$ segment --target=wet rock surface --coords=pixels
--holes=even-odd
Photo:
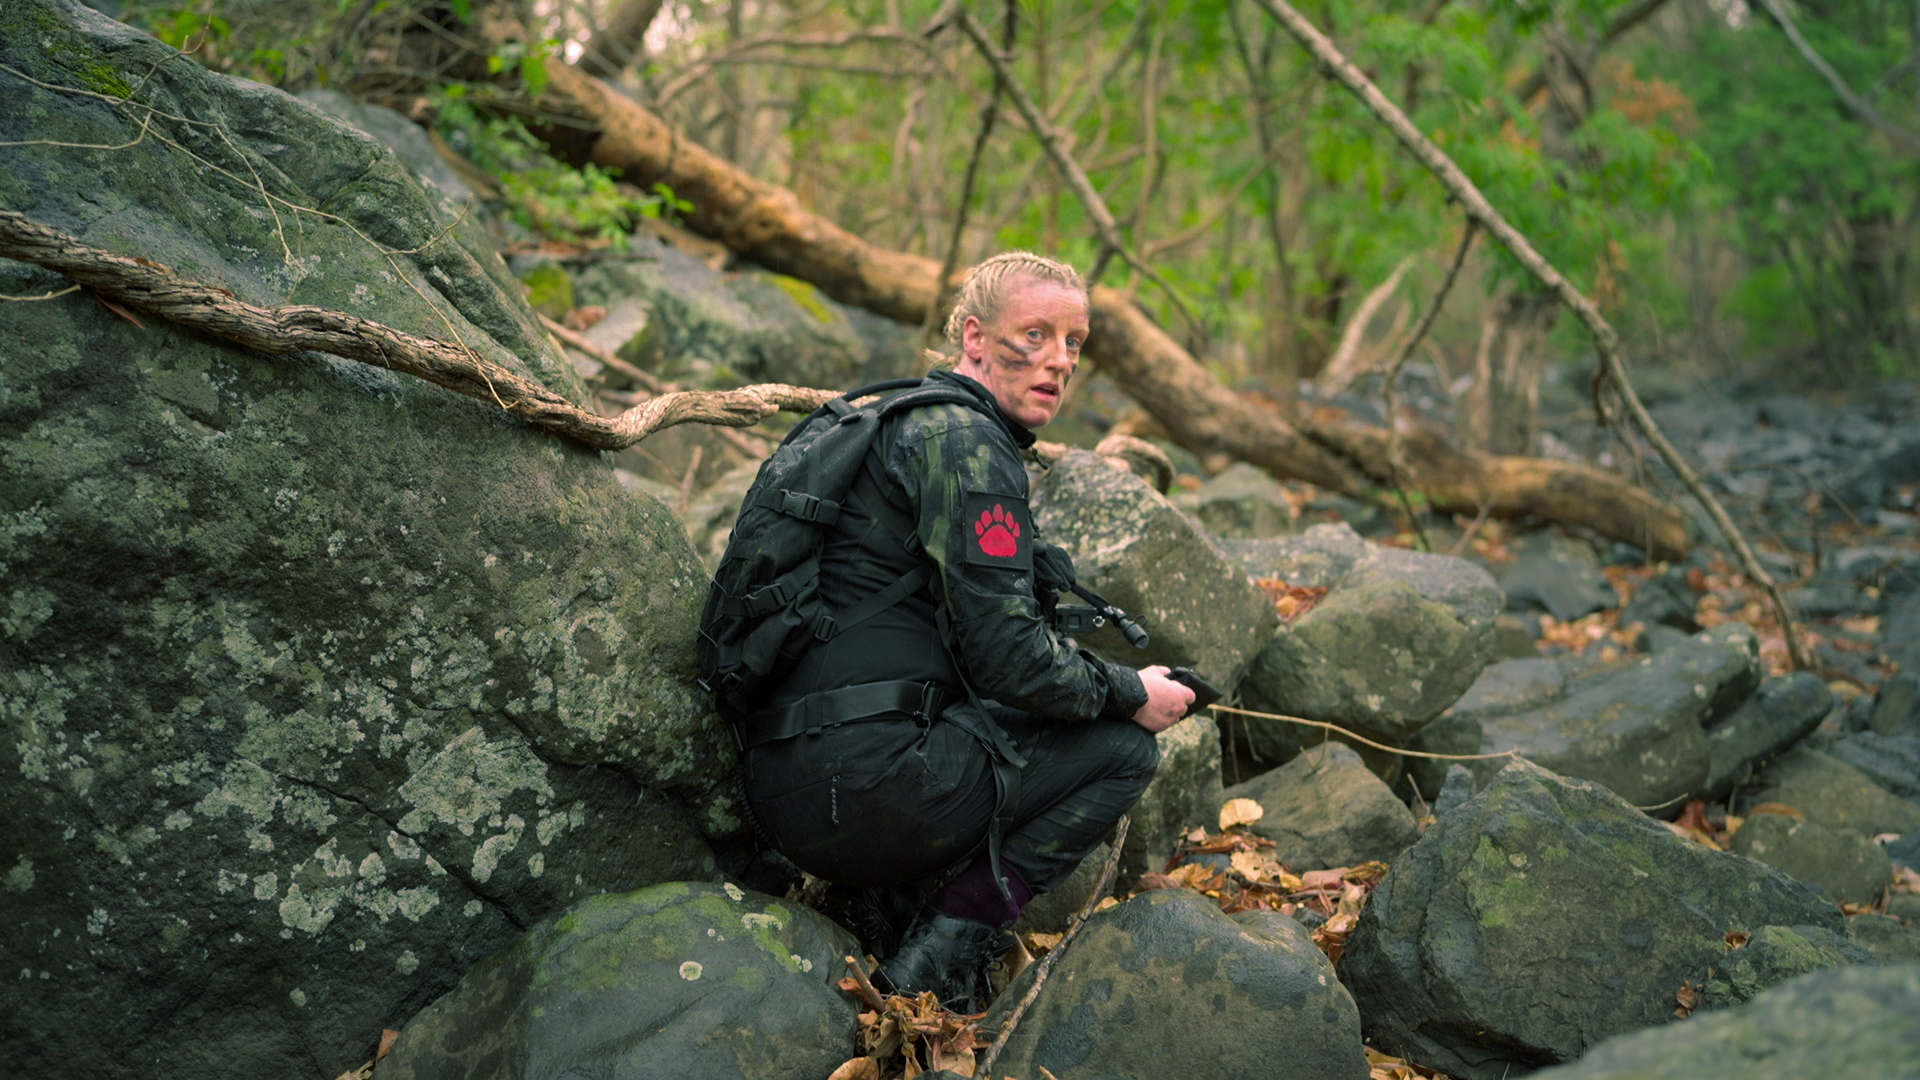
[[[1457,1077],[1492,1080],[1513,1071],[1572,1061],[1609,1036],[1668,1022],[1682,983],[1705,984],[1705,999],[1719,1006],[1745,1001],[1800,962],[1826,966],[1866,954],[1844,940],[1842,915],[1813,889],[1759,863],[1683,841],[1604,789],[1518,761],[1506,767],[1486,789],[1439,819],[1397,863],[1372,896],[1340,967],[1375,1045]],[[1730,972],[1726,933],[1778,928],[1764,950],[1739,959],[1745,968]]]
[[[1072,451],[1052,464],[1032,487],[1032,511],[1044,539],[1066,548],[1073,557],[1080,583],[1142,621],[1152,638],[1148,649],[1133,649],[1113,627],[1081,636],[1082,643],[1110,659],[1136,667],[1154,663],[1192,667],[1219,686],[1235,685],[1278,621],[1271,601],[1213,546],[1192,520],[1143,480],[1088,451]]]
[[[1213,901],[1191,890],[1165,889],[1145,893],[1093,918],[1051,973],[1034,1006],[1018,1026],[996,1068],[1011,1076],[1038,1076],[1042,1067],[1059,1076],[1261,1076],[1284,1080],[1316,1078],[1363,1080],[1369,1074],[1360,1039],[1360,1017],[1325,956],[1294,920],[1271,910],[1224,915]],[[993,1028],[1026,990],[1031,973],[1013,983],[985,1022]]]
[[[1499,608],[1499,592],[1486,572],[1466,560],[1402,550],[1362,541],[1346,526],[1315,526],[1299,537],[1222,544],[1252,577],[1275,578],[1294,586],[1329,590],[1312,608],[1277,629],[1259,653],[1239,690],[1248,708],[1337,723],[1388,743],[1404,743],[1463,693],[1492,658],[1494,620]],[[1290,733],[1275,729],[1248,731],[1247,741],[1283,740],[1257,755],[1274,764],[1291,757]]]
[[[835,987],[857,945],[851,935],[810,909],[727,885],[669,883],[632,893],[594,897],[530,929],[513,946],[478,965],[451,991],[409,1022],[377,1070],[384,1080],[517,1080],[524,1077],[592,1076],[609,1080],[664,1076],[766,1080],[819,1080],[849,1056],[856,1011],[853,1001]]]
[[[1371,860],[1392,861],[1419,836],[1411,813],[1386,784],[1370,771],[1357,753],[1341,743],[1328,743],[1309,748],[1287,764],[1225,790],[1223,799],[1250,798],[1266,811],[1248,830],[1275,843],[1272,856],[1293,870],[1347,867]]]
[[[1920,1012],[1920,962],[1887,967],[1847,968],[1812,973],[1776,986],[1743,1007],[1660,1028],[1616,1037],[1598,1045],[1579,1064],[1534,1073],[1542,1080],[1674,1080],[1707,1075],[1765,1075],[1776,1080],[1816,1080],[1839,1075],[1880,1075],[1920,1056],[1920,1028],[1909,1021]]]

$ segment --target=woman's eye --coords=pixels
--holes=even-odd
[[[1041,332],[1037,329],[1030,329],[1027,333],[1028,340],[1037,343],[1042,340],[1043,336]]]
[[[1067,346],[1070,350],[1077,351],[1081,348],[1082,342],[1078,337],[1067,337]]]

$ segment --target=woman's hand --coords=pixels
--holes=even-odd
[[[1149,695],[1148,700],[1132,717],[1132,721],[1151,732],[1158,733],[1175,725],[1185,717],[1195,698],[1194,692],[1187,687],[1168,678],[1169,668],[1163,665],[1153,665],[1139,670],[1142,682]]]

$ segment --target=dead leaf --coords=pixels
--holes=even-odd
[[[389,1029],[383,1029],[377,1051],[374,1058],[375,1063],[381,1060],[388,1055],[400,1034],[399,1030]]]
[[[1249,798],[1234,798],[1226,802],[1221,808],[1219,815],[1219,828],[1223,831],[1241,825],[1250,824],[1264,818],[1265,810],[1257,801]]]
[[[1230,857],[1232,869],[1250,882],[1278,882],[1285,871],[1283,866],[1268,853],[1253,851],[1234,852]]]
[[[585,331],[607,318],[608,310],[605,306],[594,305],[575,308],[567,312],[563,319],[563,324],[576,332]]]
[[[93,293],[98,301],[109,310],[142,330],[146,329],[143,323],[124,306],[98,293]]]
[[[1726,933],[1723,939],[1728,950],[1731,951],[1743,948],[1748,944],[1751,938],[1751,933],[1743,930],[1733,930]]]
[[[848,1060],[830,1074],[827,1080],[881,1080],[880,1062],[872,1057],[863,1056]]]
[[[1798,809],[1787,804],[1776,802],[1767,802],[1754,807],[1749,812],[1748,817],[1764,814],[1770,814],[1786,816],[1801,820],[1806,820],[1806,815]]]
[[[1309,871],[1301,875],[1304,890],[1338,890],[1343,886],[1345,876],[1351,868],[1342,867],[1337,869]]]
[[[1678,1006],[1674,1011],[1675,1016],[1681,1018],[1688,1018],[1699,1005],[1700,997],[1696,985],[1688,981],[1677,991],[1674,996]]]

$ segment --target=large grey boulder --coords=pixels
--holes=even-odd
[[[1129,881],[1141,873],[1162,868],[1185,834],[1196,826],[1215,827],[1222,798],[1221,742],[1218,728],[1211,716],[1201,715],[1185,720],[1155,736],[1161,759],[1158,771],[1130,812],[1131,824],[1120,867],[1121,881]]]
[[[1759,682],[1758,645],[1749,627],[1731,622],[1652,657],[1568,681],[1564,696],[1538,707],[1510,713],[1482,712],[1477,718],[1483,734],[1478,753],[1516,752],[1549,770],[1603,784],[1636,806],[1661,807],[1702,792],[1711,771],[1711,752],[1702,726],[1747,697]],[[1502,767],[1498,760],[1468,763],[1484,779]]]
[[[1247,829],[1276,843],[1271,855],[1294,871],[1352,866],[1370,860],[1391,861],[1419,836],[1412,814],[1351,748],[1331,741],[1306,750],[1290,762],[1223,791],[1223,799],[1252,798],[1266,813]]]
[[[621,490],[604,459],[478,403],[380,369],[311,355],[272,359],[143,317],[144,330],[83,294],[0,307],[0,598],[0,796],[7,804],[0,911],[0,1044],[21,1076],[332,1076],[365,1060],[377,1030],[398,1023],[538,918],[592,894],[715,872],[706,837],[740,829],[727,789],[732,746],[693,686],[693,636],[705,576],[666,507]],[[83,97],[12,81],[0,127],[0,203],[103,247],[163,263],[256,305],[313,304],[464,342],[487,359],[576,397],[579,383],[549,347],[483,235],[452,222],[386,148],[308,105],[270,88],[211,74],[147,35],[60,0],[22,0],[0,22],[0,61],[45,83],[107,94]],[[0,294],[56,292],[63,278],[0,261]],[[110,153],[20,143],[34,139],[131,147]],[[112,104],[134,86],[153,114],[142,108]],[[284,202],[264,202],[254,174]]]
[[[1734,805],[1739,810],[1771,802],[1784,804],[1802,812],[1809,821],[1869,838],[1886,832],[1898,835],[1920,832],[1920,805],[1886,791],[1858,769],[1822,752],[1801,748],[1780,757],[1759,774],[1752,786],[1739,792]]]
[[[1082,636],[1082,643],[1110,659],[1136,667],[1154,663],[1192,667],[1218,686],[1235,685],[1278,621],[1271,601],[1219,552],[1189,518],[1145,481],[1088,451],[1071,451],[1054,462],[1031,487],[1032,512],[1043,538],[1070,551],[1081,583],[1141,620],[1152,637],[1149,649],[1132,649],[1114,628]]]
[[[1514,560],[1502,569],[1499,579],[1508,611],[1540,610],[1565,623],[1619,605],[1618,593],[1608,579],[1595,566],[1591,551],[1581,543],[1549,533],[1536,533],[1520,544]]]
[[[1467,755],[1480,754],[1484,739],[1483,719],[1519,713],[1545,706],[1564,695],[1567,685],[1567,673],[1560,659],[1530,656],[1491,663],[1443,715],[1423,728],[1406,746],[1422,753]],[[1424,800],[1433,801],[1453,764],[1446,760],[1413,758],[1408,760],[1405,774]]]
[[[917,374],[925,368],[911,330],[873,314],[838,304],[809,283],[753,267],[722,274],[691,255],[661,243],[636,237],[625,258],[597,260],[570,273],[578,303],[611,306],[635,299],[645,300],[650,315],[644,332],[616,348],[621,357],[672,380],[718,386],[770,381],[844,389],[883,379]]]
[[[460,985],[410,1020],[377,1071],[383,1080],[512,1080],[580,1076],[619,1080],[669,1076],[749,1080],[817,1080],[854,1055],[856,1003],[835,985],[846,970],[841,958],[859,952],[853,936],[809,908],[740,889],[732,884],[666,883],[628,894],[594,897],[544,921],[468,973]]]
[[[1912,1063],[1920,1056],[1920,1026],[1911,1022],[1920,1012],[1920,962],[1884,967],[1849,967],[1812,973],[1777,985],[1739,1009],[1694,1017],[1687,1022],[1613,1038],[1592,1049],[1578,1064],[1536,1072],[1536,1080],[1696,1080],[1701,1077],[1766,1077],[1770,1080],[1822,1080],[1842,1076],[1913,1075]]]
[[[1272,1080],[1362,1080],[1369,1075],[1353,1000],[1307,932],[1289,917],[1266,909],[1225,916],[1214,901],[1190,889],[1162,889],[1138,896],[1092,918],[1050,974],[1035,1003],[1017,1027],[996,1067],[998,1076],[1039,1077],[1043,1068],[1060,1077],[1260,1077]],[[1003,993],[984,1024],[996,1028],[1036,977],[1031,969]]]
[[[1263,470],[1247,462],[1236,462],[1195,490],[1171,496],[1174,504],[1191,515],[1213,536],[1223,538],[1254,539],[1284,535],[1291,531],[1294,518],[1292,506],[1283,487]]]
[[[1825,751],[1832,756],[1856,768],[1886,790],[1907,800],[1920,800],[1920,735],[1885,736],[1868,729],[1839,739]]]
[[[1291,585],[1329,589],[1316,606],[1275,630],[1239,687],[1248,708],[1336,723],[1389,743],[1404,743],[1463,693],[1492,658],[1494,621],[1500,607],[1500,592],[1485,571],[1465,560],[1366,543],[1343,526],[1315,526],[1299,537],[1224,545],[1251,576],[1281,579]],[[1276,744],[1259,756],[1277,762],[1291,755],[1284,736],[1254,728],[1248,739]]]
[[[1731,851],[1764,862],[1799,880],[1816,885],[1836,903],[1872,904],[1880,898],[1891,880],[1892,864],[1884,848],[1864,836],[1781,814],[1758,814],[1748,817],[1733,837]]]
[[[1766,679],[1752,696],[1706,730],[1710,766],[1701,797],[1710,800],[1722,800],[1738,785],[1749,779],[1755,766],[1792,746],[1817,728],[1832,709],[1833,694],[1817,675],[1805,671]]]
[[[1372,1044],[1453,1076],[1483,1080],[1575,1059],[1606,1037],[1671,1021],[1675,992],[1688,982],[1703,987],[1708,1006],[1733,1005],[1806,964],[1854,963],[1867,954],[1845,941],[1842,915],[1814,889],[1761,864],[1683,840],[1603,788],[1516,760],[1473,798],[1439,818],[1396,863],[1374,893],[1341,961],[1341,976],[1357,998]],[[1754,934],[1760,950],[1731,962],[1725,935],[1737,930]]]

